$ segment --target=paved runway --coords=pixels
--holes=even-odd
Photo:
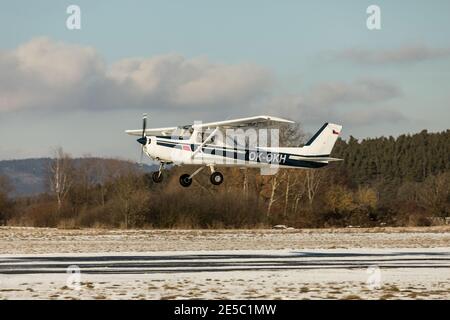
[[[84,274],[138,274],[211,272],[260,270],[260,271],[328,269],[345,269],[366,268],[373,265],[383,268],[395,269],[402,268],[435,268],[444,269],[450,273],[450,252],[447,248],[437,249],[422,249],[413,249],[365,250],[356,250],[337,249],[329,250],[273,251],[235,251],[213,252],[174,252],[139,254],[112,253],[85,255],[80,254],[74,255],[67,254],[10,256],[0,254],[0,274],[29,274],[52,273],[66,273],[69,266],[78,266]]]

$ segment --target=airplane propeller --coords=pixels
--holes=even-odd
[[[141,152],[140,157],[140,164],[142,164],[143,155],[143,151],[144,147],[147,143],[147,140],[145,131],[146,129],[147,115],[145,112],[143,115],[142,136],[140,137],[142,138],[137,139],[137,142],[141,144],[142,144]]]

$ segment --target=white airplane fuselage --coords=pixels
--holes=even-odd
[[[257,168],[270,167],[274,165],[287,168],[319,168],[328,164],[329,155],[314,155],[308,154],[307,150],[304,150],[306,154],[302,154],[303,148],[291,148],[281,147],[273,148],[269,147],[261,148],[257,147],[251,148],[234,147],[223,145],[206,144],[201,147],[201,143],[197,143],[190,140],[178,139],[167,137],[147,136],[147,143],[143,148],[145,153],[151,158],[158,161],[166,163],[173,163],[179,165],[198,165],[234,167],[250,167]],[[313,155],[315,160],[310,160]]]

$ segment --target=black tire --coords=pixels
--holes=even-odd
[[[152,179],[155,183],[159,183],[163,181],[163,175],[161,171],[161,173],[159,172],[153,172],[152,175]]]
[[[224,178],[222,174],[221,173],[216,171],[211,174],[210,179],[211,183],[215,185],[219,185],[223,182]]]
[[[181,186],[185,187],[189,187],[192,183],[192,179],[191,179],[189,174],[184,174],[182,175],[181,175],[179,180],[181,185]]]

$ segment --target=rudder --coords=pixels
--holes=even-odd
[[[329,156],[341,132],[342,126],[340,125],[329,123],[325,123],[311,138],[302,148],[302,153],[306,155],[325,156]]]

